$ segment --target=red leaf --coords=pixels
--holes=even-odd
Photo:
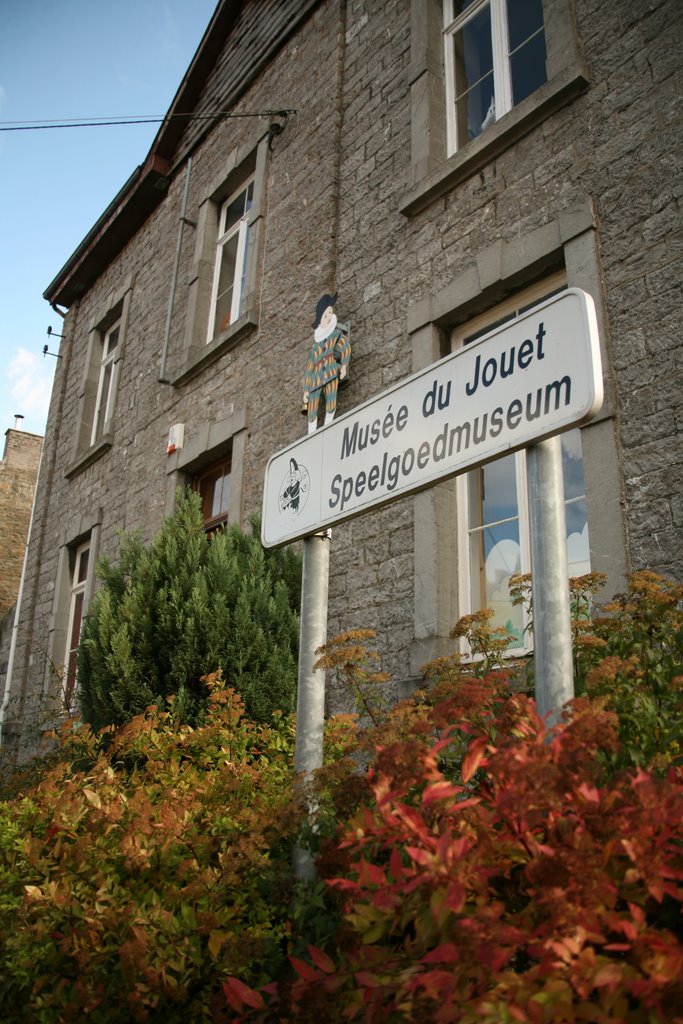
[[[390,857],[389,867],[392,878],[396,881],[400,881],[404,878],[405,872],[401,856],[397,847],[393,847]]]
[[[318,968],[327,974],[335,973],[335,964],[328,955],[313,945],[309,945],[308,948],[309,955]]]
[[[356,975],[356,979],[360,985],[370,988],[377,988],[381,983],[380,979],[375,975],[366,971],[359,971]]]
[[[458,961],[459,955],[457,947],[452,943],[443,943],[423,956],[422,963],[454,963]]]
[[[461,787],[455,786],[444,779],[434,783],[425,788],[422,795],[422,804],[427,804],[456,795],[462,791]]]
[[[383,886],[386,882],[386,876],[384,870],[373,864],[367,861],[362,855],[357,865],[358,877],[359,883],[363,885],[376,885]]]
[[[412,860],[423,866],[429,865],[433,860],[433,854],[419,847],[406,846],[405,851]]]
[[[488,741],[486,737],[480,737],[472,742],[469,746],[467,754],[463,760],[461,773],[464,784],[468,782],[480,766],[484,758]]]
[[[299,975],[306,981],[312,982],[319,980],[320,976],[318,972],[310,965],[298,958],[290,955],[289,959],[292,965]]]
[[[454,913],[460,913],[465,903],[466,892],[464,886],[456,881],[452,881],[448,888],[446,899],[446,906]]]
[[[235,977],[230,977],[223,985],[223,990],[227,1000],[232,1007],[239,1012],[243,1009],[245,1005],[257,1009],[261,1009],[265,1008],[265,1003],[260,993],[256,991]]]
[[[599,803],[600,799],[600,791],[588,783],[584,782],[577,788],[577,792],[585,798],[588,802],[595,803]]]

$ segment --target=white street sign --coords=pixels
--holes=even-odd
[[[528,313],[401,382],[323,428],[294,442],[270,459],[266,468],[262,520],[262,541],[268,547],[299,539],[505,454],[588,421],[602,406],[602,376],[596,316],[591,297],[579,289],[569,289],[537,306]]]

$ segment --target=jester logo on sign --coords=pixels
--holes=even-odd
[[[310,491],[310,476],[308,470],[302,465],[297,463],[294,458],[290,458],[289,470],[282,482],[279,494],[279,510],[294,519],[300,515],[304,508]]]

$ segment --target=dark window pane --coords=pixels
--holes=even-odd
[[[547,81],[546,64],[546,51],[544,35],[540,32],[517,50],[510,58],[510,70],[512,81],[513,103],[515,106]]]
[[[507,4],[509,43],[509,52],[512,52],[535,33],[543,27],[543,11],[542,0],[508,0]]]
[[[249,190],[245,189],[234,199],[226,209],[222,229],[223,234],[237,223],[251,206],[251,197],[248,197]]]
[[[104,354],[106,356],[108,355],[117,347],[119,338],[120,326],[118,325],[113,329],[111,330],[107,336],[106,350]]]
[[[77,583],[81,583],[85,581],[87,577],[88,564],[89,558],[89,548],[84,549],[86,550],[81,551],[80,555],[75,579]]]
[[[467,22],[453,37],[455,72],[455,97],[458,133],[458,145],[462,145],[482,132],[485,122],[495,120],[495,114],[492,106],[494,93],[492,44],[490,12],[488,5]]]
[[[456,18],[471,6],[476,0],[455,0],[453,7],[453,13],[454,19]]]

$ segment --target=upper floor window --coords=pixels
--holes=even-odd
[[[444,0],[444,33],[448,152],[452,154],[473,139],[547,81],[546,54],[542,0]]]
[[[115,364],[122,321],[118,319],[114,324],[102,333],[102,348],[95,407],[90,444],[94,444],[101,439],[112,417],[114,409],[115,381]]]
[[[209,327],[207,340],[211,341],[239,317],[242,311],[248,264],[250,225],[249,216],[254,200],[254,178],[225,201],[220,208]]]
[[[507,628],[516,637],[512,647],[520,650],[528,647],[528,625],[523,608],[512,603],[509,591],[510,576],[531,572],[530,554],[529,513],[527,497],[526,454],[524,450],[501,457],[458,477],[458,500],[460,567],[460,606],[465,614],[488,607],[494,610],[493,625]],[[574,429],[561,434],[568,566],[569,576],[580,576],[590,571],[588,525],[580,430]],[[473,342],[495,328],[520,316],[534,306],[565,288],[564,274],[560,273],[536,286],[519,293],[497,307],[453,331],[450,343],[454,349]]]
[[[193,483],[193,488],[200,495],[205,528],[209,533],[228,524],[231,490],[232,462],[232,452],[228,455],[206,467],[196,474]]]
[[[78,396],[77,418],[74,426],[72,459],[66,471],[66,477],[73,477],[109,450],[113,444],[116,414],[117,394],[129,328],[133,281],[131,275],[118,290],[112,291],[93,310],[87,325],[87,350],[83,351],[84,340],[78,326],[73,343],[75,351],[74,365],[82,364],[82,373]]]

